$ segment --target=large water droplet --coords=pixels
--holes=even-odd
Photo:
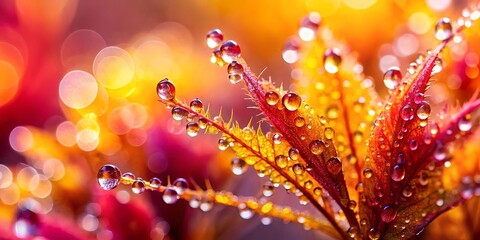
[[[305,170],[305,168],[302,164],[298,163],[294,164],[292,167],[292,171],[295,173],[293,174],[299,175],[303,174]]]
[[[405,168],[400,164],[396,164],[393,168],[391,176],[392,180],[398,182],[404,179],[405,175]]]
[[[202,101],[198,98],[193,99],[190,103],[190,107],[194,112],[201,113],[203,110],[203,105]]]
[[[436,23],[435,30],[435,36],[437,39],[442,41],[448,39],[453,36],[452,25],[449,18],[442,18]]]
[[[282,155],[279,155],[275,157],[275,163],[278,167],[283,168],[285,168],[287,166],[288,162],[288,158],[286,156]]]
[[[312,140],[314,141],[310,142],[309,147],[310,150],[313,154],[318,155],[324,152],[324,151],[326,147],[323,141],[322,141],[318,139],[316,140]]]
[[[280,97],[277,92],[273,91],[267,91],[265,94],[265,99],[268,105],[273,106],[277,104],[279,102],[280,98]]]
[[[164,192],[162,197],[163,201],[167,204],[173,204],[177,202],[179,198],[178,194],[175,190],[175,189],[171,187],[167,187]]]
[[[222,151],[226,150],[229,146],[229,142],[224,138],[220,138],[218,141],[218,148]]]
[[[290,158],[290,159],[295,160],[295,161],[299,159],[300,155],[299,150],[295,148],[290,148],[288,154]]]
[[[331,139],[334,137],[335,132],[333,128],[329,127],[325,128],[324,134],[325,138],[330,140]]]
[[[109,165],[105,165],[99,169],[97,176],[97,180],[100,186],[105,190],[109,190],[113,189],[119,185],[121,177],[121,173],[118,167],[108,164]]]
[[[327,170],[333,175],[337,175],[342,169],[342,165],[340,159],[336,157],[333,157],[326,161]]]
[[[298,109],[301,105],[302,99],[301,101],[301,97],[298,94],[294,93],[288,93],[284,95],[282,99],[282,102],[286,109],[290,111],[294,111]]]
[[[383,80],[386,87],[391,90],[395,89],[398,86],[402,79],[402,75],[398,67],[391,67],[390,69],[385,72]]]
[[[157,84],[157,93],[160,98],[160,99],[168,101],[173,100],[175,97],[175,87],[172,82],[170,82],[168,78],[166,78],[162,80]]]
[[[220,50],[222,58],[226,63],[230,63],[240,57],[241,51],[239,46],[236,42],[232,40],[227,40],[229,41],[224,42],[221,47]]]
[[[125,172],[127,173],[123,173],[121,177],[122,178],[129,181],[134,181],[136,178],[134,174],[130,172]]]
[[[342,60],[340,54],[340,50],[336,48],[330,48],[332,49],[327,49],[324,54],[324,59],[323,57],[324,63],[324,69],[329,73],[334,74],[338,72],[339,71],[339,67],[341,63]]]
[[[392,221],[396,218],[397,214],[397,211],[395,207],[389,204],[384,206],[381,212],[381,216],[382,220],[383,221],[388,223]]]
[[[207,46],[212,49],[218,47],[223,41],[224,37],[222,31],[219,29],[213,29],[207,33],[206,40],[207,38]]]
[[[158,189],[161,185],[161,180],[156,177],[154,177],[150,179],[149,183],[151,188]]]
[[[248,167],[248,166],[244,160],[239,158],[232,158],[231,165],[231,169],[233,173],[233,174],[237,175],[241,175],[247,171]]]
[[[227,69],[228,75],[228,77],[231,83],[234,84],[241,82],[243,79],[244,68],[243,68],[242,64],[241,64],[236,61],[232,61],[229,65]]]
[[[414,116],[414,109],[409,105],[405,105],[401,110],[401,118],[406,121],[412,120]]]
[[[282,53],[282,57],[284,61],[290,64],[292,64],[298,61],[299,57],[299,45],[296,40],[292,39],[285,43],[284,48]]]
[[[298,32],[298,36],[304,41],[312,41],[316,37],[318,29],[320,24],[321,18],[319,13],[315,12],[311,12],[310,14],[302,19]]]
[[[188,122],[186,126],[186,130],[187,134],[191,137],[193,137],[197,136],[200,129],[199,125],[197,124],[199,123],[193,122]]]
[[[369,168],[366,168],[363,172],[364,177],[368,179],[369,178],[371,178],[373,174],[373,170]]]
[[[227,63],[223,60],[222,55],[220,49],[215,49],[212,53],[210,60],[212,64],[213,62],[219,66],[223,66]]]
[[[171,113],[174,120],[180,121],[188,116],[188,111],[182,107],[178,106],[173,108],[172,109]]]
[[[417,117],[422,120],[426,120],[430,115],[431,111],[430,105],[427,103],[424,103],[420,104],[417,110]]]
[[[140,194],[144,192],[145,190],[145,184],[143,180],[142,179],[138,179],[133,182],[131,188],[132,186],[132,192],[136,194]]]
[[[188,187],[188,181],[183,178],[177,178],[173,183],[172,185],[175,191],[179,194],[183,194],[186,190]]]
[[[305,124],[305,119],[303,117],[299,116],[297,116],[294,120],[296,128],[297,127],[303,127]]]

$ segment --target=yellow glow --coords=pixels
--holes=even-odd
[[[60,98],[65,105],[71,108],[76,109],[80,109],[84,108],[88,106],[93,102],[97,95],[98,89],[98,85],[95,79],[92,75],[88,73],[83,71],[76,70],[68,73],[63,78],[60,83],[59,90],[59,94]]]
[[[7,103],[14,98],[18,90],[19,80],[19,76],[17,72],[14,67],[10,63],[3,61],[0,60],[0,106],[1,106]]]
[[[132,59],[128,53],[124,50],[118,47],[108,47],[100,51],[96,57],[94,63],[93,70],[94,68],[94,73],[97,79],[105,88],[110,89],[118,89],[125,86],[132,81],[134,74],[134,64]]]
[[[344,4],[345,4],[349,7],[355,9],[366,9],[370,7],[374,4],[375,4],[376,0],[343,0]]]
[[[60,144],[61,144],[68,147],[74,146],[76,143],[76,139],[77,129],[73,123],[69,121],[65,121],[63,122],[57,126],[56,133],[56,137]]]

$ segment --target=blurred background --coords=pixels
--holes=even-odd
[[[224,113],[235,112],[235,118],[243,126],[259,111],[246,108],[253,104],[246,100],[242,86],[229,84],[225,69],[210,63],[211,50],[205,44],[205,33],[214,28],[222,29],[227,39],[233,39],[240,44],[243,56],[254,72],[279,83],[291,84],[290,67],[282,58],[282,50],[287,39],[296,33],[300,20],[312,10],[321,14],[323,26],[330,28],[335,38],[348,45],[363,67],[365,74],[375,79],[379,93],[386,94],[386,89],[381,82],[383,72],[393,65],[404,69],[422,52],[437,45],[433,32],[435,24],[440,17],[458,18],[469,1],[437,0],[410,0],[388,1],[365,0],[241,1],[190,1],[66,0],[37,1],[19,0],[0,1],[0,232],[6,232],[0,238],[21,238],[39,235],[51,239],[71,238],[86,239],[163,239],[222,238],[249,239],[275,234],[287,239],[297,236],[311,237],[318,233],[309,233],[294,224],[284,225],[279,221],[270,226],[261,226],[260,221],[239,220],[236,209],[226,211],[217,206],[211,214],[189,209],[183,201],[169,207],[161,201],[160,194],[150,193],[135,195],[123,186],[109,192],[98,189],[95,173],[107,162],[146,179],[156,176],[165,182],[168,178],[186,177],[203,186],[208,179],[216,190],[225,189],[241,194],[256,195],[259,190],[246,188],[256,177],[254,172],[235,178],[230,170],[231,153],[218,151],[215,136],[188,137],[184,132],[184,125],[173,121],[168,110],[157,99],[155,89],[157,82],[166,77],[175,83],[178,97],[187,102],[198,96],[216,114],[222,108]],[[432,102],[441,103],[457,99],[465,102],[478,87],[479,33],[478,28],[465,32],[464,38],[468,40],[453,44],[444,54],[445,71],[438,75],[438,84],[432,87]],[[288,196],[278,196],[278,201],[288,203]]]

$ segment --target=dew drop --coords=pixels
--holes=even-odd
[[[453,36],[452,25],[449,18],[442,18],[436,23],[435,28],[435,36],[438,40],[442,41],[448,39]]]
[[[172,108],[172,109],[171,113],[174,120],[180,121],[188,116],[188,111],[182,107],[177,106],[177,107]]]
[[[405,155],[403,153],[399,153],[397,156],[396,161],[398,164],[404,164],[406,161]]]
[[[242,129],[242,135],[244,139],[248,141],[253,139],[255,135],[255,133],[253,129],[249,127],[246,127]]]
[[[348,208],[352,210],[354,210],[357,205],[357,204],[354,200],[350,200],[347,205]]]
[[[295,126],[299,127],[303,127],[305,124],[305,119],[303,117],[299,116],[298,116],[294,119],[295,125]]]
[[[414,151],[417,150],[418,146],[418,144],[416,140],[415,139],[411,139],[413,140],[410,140],[409,145],[410,150]]]
[[[447,152],[446,148],[442,145],[439,145],[435,148],[434,153],[434,159],[437,161],[441,161],[445,160],[447,156]]]
[[[161,185],[161,180],[156,177],[152,177],[154,178],[151,178],[149,182],[150,186],[151,187],[155,189],[158,189]]]
[[[134,181],[136,178],[134,174],[129,172],[124,173],[122,174],[122,178],[129,181]]]
[[[330,48],[332,49],[327,49],[324,54],[324,59],[323,57],[324,63],[324,69],[329,73],[334,74],[338,72],[339,71],[339,67],[341,63],[342,60],[340,54],[340,50],[336,48]]]
[[[292,39],[292,40],[287,41],[284,46],[282,54],[282,57],[284,61],[290,64],[292,64],[298,61],[299,57],[299,45],[296,40]]]
[[[315,12],[311,12],[310,14],[302,19],[298,32],[298,36],[304,41],[312,41],[316,37],[318,29],[320,24],[321,18],[319,13]]]
[[[406,121],[412,120],[414,116],[414,109],[409,105],[405,105],[402,109],[400,115],[401,113],[401,118]]]
[[[237,175],[241,175],[247,171],[248,167],[248,166],[244,160],[239,158],[232,158],[231,165],[231,169],[233,174]]]
[[[438,56],[435,60],[434,65],[432,69],[431,73],[434,74],[441,72],[443,69],[443,60],[439,57]]]
[[[175,190],[175,189],[171,187],[167,187],[164,192],[162,197],[163,201],[167,204],[173,204],[177,202],[179,198],[178,194]]]
[[[464,116],[459,120],[458,125],[459,130],[463,132],[467,132],[467,131],[471,130],[472,127],[471,116],[472,115],[468,114]]]
[[[220,45],[223,41],[224,37],[222,31],[219,29],[213,29],[207,33],[206,40],[207,38],[207,46],[212,49],[220,46]]]
[[[166,78],[162,80],[157,84],[157,93],[160,98],[160,99],[168,101],[173,100],[175,97],[175,87],[172,82],[170,82],[168,78]]]
[[[304,187],[307,189],[311,189],[313,186],[313,182],[309,180],[304,183]]]
[[[217,49],[212,52],[212,55],[210,59],[211,63],[214,63],[218,65],[219,66],[223,66],[227,63],[222,59],[222,56],[220,50],[221,49]]]
[[[292,171],[295,173],[293,174],[299,175],[303,174],[305,170],[304,166],[301,164],[299,163],[294,164],[292,167]]]
[[[342,165],[340,159],[336,157],[333,157],[326,161],[327,170],[333,175],[336,175],[341,172],[342,168]]]
[[[423,93],[416,93],[414,96],[414,103],[417,104],[421,104],[423,101],[425,97]]]
[[[426,120],[430,115],[431,111],[431,108],[429,104],[427,103],[423,103],[421,104],[420,104],[417,110],[417,117],[422,120]]]
[[[375,227],[373,227],[368,230],[368,235],[369,239],[374,240],[378,240],[380,238],[380,234]]]
[[[383,80],[386,87],[390,90],[394,90],[398,86],[402,79],[402,75],[398,67],[392,67],[385,72]]]
[[[395,207],[389,204],[384,206],[381,212],[381,217],[382,221],[387,223],[391,222],[395,219],[397,215],[397,211]]]
[[[229,79],[232,84],[236,84],[242,81],[243,79],[244,68],[241,64],[236,61],[232,61],[229,65],[227,69]]]
[[[358,228],[354,226],[350,227],[347,231],[347,235],[348,234],[350,238],[354,239],[358,233]]]
[[[278,144],[277,145],[282,143],[283,136],[279,133],[275,133],[273,136],[273,140],[274,144]]]
[[[179,194],[183,194],[186,190],[188,187],[188,182],[183,178],[177,178],[172,184],[175,191]]]
[[[221,47],[220,50],[223,61],[227,62],[225,63],[230,63],[240,57],[241,52],[240,47],[236,42],[232,40],[227,40],[229,41],[224,42]]]
[[[300,155],[299,150],[295,148],[290,148],[288,154],[290,158],[290,159],[295,160],[295,161],[299,159]]]
[[[405,175],[405,168],[400,164],[396,164],[393,168],[391,175],[392,180],[396,182],[402,181],[404,179]]]
[[[190,107],[194,112],[201,113],[203,110],[203,105],[202,101],[198,98],[193,99],[190,103]]]
[[[373,175],[373,170],[369,168],[366,168],[363,172],[364,177],[368,179],[372,177]]]
[[[105,165],[99,169],[97,176],[97,180],[102,189],[107,190],[111,190],[115,188],[119,185],[121,177],[121,173],[118,167],[108,164],[109,165]]]
[[[242,219],[246,219],[246,220],[250,219],[254,216],[254,212],[250,209],[245,206],[245,204],[240,204],[238,208],[239,208],[239,212],[240,216]]]
[[[313,154],[318,155],[324,152],[326,148],[324,142],[318,139],[316,140],[312,140],[314,141],[310,142],[309,147],[310,150]]]
[[[289,93],[285,94],[282,99],[282,102],[285,108],[290,111],[294,111],[298,109],[301,105],[302,99],[301,101],[301,97],[298,94],[289,92],[291,93]]]
[[[282,155],[279,155],[275,157],[275,163],[278,167],[283,168],[285,168],[287,166],[288,162],[288,158],[286,156]]]
[[[207,212],[214,208],[214,203],[212,199],[213,198],[207,197],[203,197],[200,202],[199,208],[204,212]]]
[[[202,118],[201,117],[198,121],[199,128],[202,129],[206,129],[209,124],[207,120],[208,119]]]
[[[189,206],[192,208],[198,208],[200,205],[200,198],[197,196],[192,196],[190,200],[189,201]]]
[[[261,219],[261,223],[264,225],[270,225],[272,222],[272,218],[270,217],[262,217]]]
[[[268,181],[264,183],[262,189],[262,193],[265,197],[269,197],[273,195],[274,189],[274,188],[273,184],[269,181]]]
[[[187,134],[191,137],[193,137],[197,136],[200,129],[199,125],[197,124],[199,123],[193,122],[188,122],[186,126],[186,130]]]
[[[145,190],[145,184],[143,180],[142,179],[138,179],[133,182],[131,188],[132,186],[132,192],[136,194],[140,194],[144,192]]]
[[[229,146],[229,142],[224,138],[220,138],[218,141],[218,148],[222,151],[226,150]]]
[[[324,134],[325,138],[330,140],[331,139],[334,137],[335,132],[333,128],[329,127],[325,128]]]
[[[277,104],[279,102],[280,98],[277,92],[273,91],[267,91],[265,94],[265,99],[268,105],[273,106]]]

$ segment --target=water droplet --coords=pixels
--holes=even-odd
[[[397,209],[393,206],[389,204],[384,206],[381,212],[381,217],[382,221],[387,223],[391,222],[396,218],[397,214]]]
[[[275,162],[277,166],[281,168],[285,168],[286,167],[288,162],[288,158],[285,156],[283,155],[279,155],[275,157]]]
[[[423,93],[416,93],[414,97],[414,103],[417,104],[421,104],[423,101],[425,97]]]
[[[179,121],[187,117],[188,115],[188,111],[182,107],[177,106],[177,107],[172,108],[172,112],[171,112],[173,119]]]
[[[131,188],[132,186],[132,192],[136,194],[140,194],[144,192],[145,190],[145,184],[143,180],[142,179],[138,179],[133,182]]]
[[[366,168],[363,172],[364,177],[368,179],[372,177],[373,175],[373,170],[369,168]]]
[[[405,155],[403,153],[399,153],[397,156],[396,161],[398,164],[404,164],[406,161]]]
[[[270,217],[262,217],[261,219],[261,223],[264,225],[270,225],[272,222],[272,218]]]
[[[241,82],[243,79],[244,68],[243,68],[242,64],[241,64],[236,61],[232,61],[229,65],[227,69],[228,75],[228,77],[231,83],[234,84]]]
[[[326,161],[327,170],[333,175],[336,175],[341,172],[342,168],[342,165],[340,159],[336,157],[333,157]]]
[[[354,210],[357,205],[357,204],[354,200],[350,200],[347,205],[348,208],[352,210]]]
[[[317,196],[321,196],[322,192],[321,188],[320,187],[316,187],[313,191],[313,193]]]
[[[339,71],[339,67],[341,63],[342,60],[340,54],[340,50],[336,48],[330,48],[332,49],[327,49],[324,54],[324,59],[323,57],[324,63],[324,69],[329,73],[334,74],[338,72]]]
[[[383,80],[386,87],[390,90],[394,90],[398,86],[402,79],[402,75],[398,67],[392,67],[385,72]]]
[[[218,65],[219,66],[224,66],[226,63],[222,58],[221,54],[220,49],[217,49],[212,52],[212,55],[210,59],[211,63],[214,63]]]
[[[250,219],[254,216],[254,212],[250,209],[245,206],[245,204],[241,204],[238,206],[240,217],[244,219]]]
[[[172,184],[175,191],[179,194],[183,194],[186,190],[188,187],[188,182],[183,178],[177,178]]]
[[[439,130],[439,125],[436,123],[432,123],[430,126],[430,132],[434,137],[437,133],[438,135],[438,133],[440,129]]]
[[[218,141],[218,148],[222,151],[226,150],[229,146],[229,142],[224,138],[220,138]]]
[[[304,166],[302,165],[303,164],[297,163],[292,166],[292,171],[293,169],[294,174],[299,175],[303,174],[305,170]]]
[[[299,159],[300,155],[300,154],[298,150],[299,149],[294,148],[290,148],[288,154],[290,158],[290,159],[295,160],[295,161]]]
[[[99,169],[97,176],[97,180],[100,186],[105,190],[109,190],[113,189],[119,185],[121,177],[121,173],[118,167],[108,164],[109,165],[105,165]]]
[[[298,109],[301,105],[302,101],[300,96],[298,94],[294,93],[288,93],[284,95],[282,99],[282,102],[286,109],[290,111],[294,111]]]
[[[296,40],[292,39],[285,43],[282,54],[282,57],[284,61],[290,64],[292,64],[298,61],[299,57],[299,45]]]
[[[34,237],[37,235],[38,229],[40,222],[39,218],[37,214],[31,210],[25,207],[21,206],[17,211],[15,220],[13,228],[14,230],[15,236],[19,238],[29,238]]]
[[[471,116],[470,114],[467,114],[460,119],[458,123],[459,130],[465,132],[470,131],[472,127]]]
[[[207,46],[212,49],[218,47],[223,41],[224,37],[222,31],[219,29],[214,29],[208,32],[206,37],[207,39]]]
[[[364,187],[362,182],[359,182],[355,187],[356,191],[360,193],[362,193],[364,191]]]
[[[192,196],[190,200],[189,201],[189,206],[192,208],[198,208],[200,205],[200,198],[197,196]]]
[[[441,161],[445,160],[447,156],[447,152],[446,148],[442,145],[439,145],[435,148],[434,153],[434,159],[437,161]]]
[[[322,141],[318,139],[316,140],[312,140],[314,141],[310,142],[309,147],[310,150],[313,154],[318,155],[324,152],[326,147],[323,141]]]
[[[190,103],[190,107],[194,112],[201,113],[203,110],[203,105],[202,101],[198,98],[193,99]]]
[[[448,39],[453,36],[452,25],[449,18],[442,18],[436,23],[435,30],[435,36],[437,39],[442,41]]]
[[[265,94],[265,99],[268,105],[273,106],[277,104],[279,102],[280,98],[277,92],[273,91],[267,91]]]
[[[347,231],[347,233],[350,237],[350,238],[354,239],[358,233],[358,228],[354,226],[350,227]]]
[[[414,110],[411,106],[407,105],[403,107],[401,111],[401,118],[406,121],[412,120],[414,116]]]
[[[320,24],[321,18],[319,13],[315,12],[311,12],[310,14],[302,19],[298,32],[298,36],[304,41],[312,41],[316,37],[318,29]]]
[[[273,195],[274,188],[273,184],[269,181],[268,181],[264,183],[262,188],[262,192],[265,197],[269,197]]]
[[[162,80],[157,84],[157,93],[160,98],[160,99],[168,101],[173,100],[175,97],[175,87],[172,82],[170,82],[168,78],[166,78]]]
[[[193,137],[197,136],[200,129],[199,125],[197,124],[199,123],[193,122],[188,122],[186,126],[186,130],[187,134],[191,137]]]
[[[221,47],[220,50],[223,61],[227,62],[225,63],[230,63],[240,57],[241,51],[239,46],[236,42],[232,40],[227,40],[229,41],[224,42]]]
[[[392,172],[391,177],[393,181],[398,182],[404,179],[405,175],[405,168],[400,164],[396,164],[393,168]]]
[[[162,197],[163,201],[167,204],[173,204],[177,202],[179,198],[178,194],[175,190],[175,189],[171,187],[167,187],[164,192]]]
[[[154,178],[151,178],[149,182],[150,186],[151,187],[155,189],[159,188],[161,185],[161,180],[156,177],[152,177]]]
[[[232,158],[231,165],[231,167],[233,174],[237,175],[241,175],[247,171],[248,167],[248,166],[244,160],[239,158]]]
[[[126,180],[131,181],[133,182],[136,178],[134,174],[129,172],[124,173],[122,174],[122,178]]]
[[[417,150],[418,146],[418,144],[416,140],[415,139],[411,139],[413,140],[410,140],[409,144],[410,150],[414,151]]]
[[[279,133],[275,133],[272,138],[273,138],[274,145],[275,144],[281,144],[282,142],[283,136]]]
[[[333,128],[329,127],[325,128],[324,134],[325,138],[330,140],[331,139],[334,137],[335,132]]]
[[[203,212],[207,212],[214,208],[214,203],[212,199],[213,198],[207,197],[202,197],[199,207]]]
[[[430,115],[431,109],[430,105],[427,103],[424,103],[420,104],[417,110],[417,117],[422,120],[426,120]]]
[[[313,186],[313,182],[309,180],[304,183],[304,187],[307,189],[311,189]]]
[[[248,141],[254,138],[255,134],[254,130],[253,129],[249,127],[246,127],[242,129],[242,134],[244,139]]]
[[[443,69],[443,62],[441,58],[439,57],[438,57],[435,59],[434,66],[432,69],[431,73],[434,74],[441,72]]]
[[[369,229],[368,232],[368,237],[372,240],[378,240],[380,238],[380,234],[375,227],[373,227]]]

